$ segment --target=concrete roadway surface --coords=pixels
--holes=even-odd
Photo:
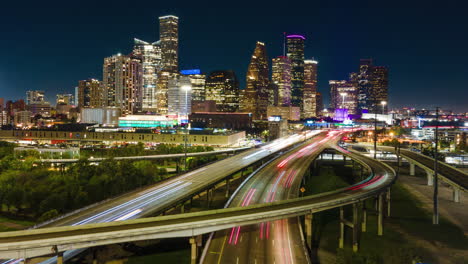
[[[194,195],[205,187],[220,180],[244,167],[248,166],[265,157],[286,147],[305,140],[305,134],[296,134],[290,136],[275,140],[263,146],[246,151],[234,156],[225,159],[154,185],[151,187],[141,191],[128,193],[117,198],[93,207],[76,214],[71,215],[62,219],[40,227],[79,225],[91,223],[98,223],[134,219],[150,215],[155,212],[162,210],[178,202],[182,198]],[[73,250],[64,252],[64,260],[70,259],[84,250]],[[20,263],[22,260],[14,259],[8,260],[0,260],[0,264],[7,264]],[[307,138],[322,132],[320,131],[307,131]],[[57,258],[55,257],[41,263],[48,264],[57,262]]]
[[[310,263],[302,236],[301,228],[298,222],[298,217],[276,221],[239,227],[213,233],[205,248],[201,263],[221,263],[225,264],[234,263],[248,263],[257,264],[266,263],[270,264],[289,263]],[[302,177],[315,157],[329,144],[334,144],[339,140],[341,133],[334,131],[327,134],[321,134],[310,140],[308,144],[288,152],[266,166],[250,179],[246,183],[233,198],[229,207],[247,206],[252,204],[267,203],[287,199],[296,198],[298,195]]]

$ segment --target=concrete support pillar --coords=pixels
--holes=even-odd
[[[208,209],[210,206],[210,189],[207,189],[206,192],[206,205]]]
[[[197,244],[196,237],[191,237],[189,240],[189,241],[191,245],[191,264],[195,264],[197,263],[198,253],[198,248]]]
[[[230,193],[230,179],[228,179],[230,178],[226,179],[226,192],[225,197],[228,198]]]
[[[410,176],[415,176],[415,164],[414,163],[410,163]]]
[[[453,187],[453,198],[454,202],[459,203],[460,201],[460,189]]]
[[[332,153],[331,156],[332,156],[331,160],[334,161],[334,153]]]
[[[345,226],[344,219],[344,211],[343,207],[340,207],[340,233],[339,244],[339,248],[344,248],[344,230]]]
[[[362,204],[362,215],[361,230],[362,232],[366,232],[367,226],[367,211],[365,201],[363,201]]]
[[[92,264],[98,264],[98,262],[97,255],[98,251],[96,247],[94,248],[92,248]]]
[[[185,212],[185,202],[183,202],[180,208],[180,212],[183,213]]]
[[[304,219],[305,223],[306,238],[306,242],[309,247],[309,249],[312,249],[312,236],[313,228],[312,224],[313,218],[313,214],[311,213],[307,214],[306,214]]]
[[[378,199],[378,222],[377,220],[378,228],[378,235],[381,236],[383,235],[383,194],[379,194]]]
[[[359,204],[355,203],[353,205],[353,224],[352,228],[353,236],[353,242],[352,249],[353,247],[353,252],[357,252],[359,248],[359,216],[358,205]]]
[[[428,186],[432,186],[433,184],[433,180],[434,180],[433,178],[434,176],[432,172],[430,171],[426,171],[427,177],[427,184]]]
[[[64,263],[63,256],[63,252],[59,252],[57,256],[57,264],[62,264]]]

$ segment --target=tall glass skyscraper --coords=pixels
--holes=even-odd
[[[355,83],[358,89],[357,93],[358,103],[358,109],[362,112],[377,112],[381,111],[381,101],[388,101],[388,69],[383,66],[374,66],[372,59],[360,59],[359,73],[350,75],[352,76],[351,81]]]
[[[178,73],[178,17],[171,15],[159,17],[159,24],[160,42],[162,54],[162,66],[163,70],[173,73]]]
[[[299,106],[302,113],[303,109],[303,100],[304,78],[304,43],[306,38],[301,35],[287,35],[286,39],[287,51],[287,56],[291,61],[292,84],[291,95],[291,106]]]
[[[252,113],[253,120],[261,120],[267,118],[267,108],[269,100],[269,73],[268,58],[266,52],[265,44],[257,41],[256,46],[249,65],[246,78],[247,84],[241,102],[241,111]]]
[[[316,109],[317,77],[317,68],[318,62],[314,60],[304,60],[304,78],[303,101],[303,110],[301,114],[302,118],[308,118],[317,116]]]
[[[291,106],[291,62],[289,58],[285,56],[280,56],[273,59],[272,62],[272,81],[275,85],[278,90],[278,106]]]
[[[134,43],[133,55],[141,60],[142,68],[142,82],[141,89],[141,110],[146,111],[156,112],[158,107],[157,106],[156,94],[157,90],[157,74],[161,68],[161,48],[159,42],[151,43],[146,42],[135,38]]]
[[[216,102],[217,111],[224,112],[236,112],[239,108],[239,83],[234,71],[228,70],[223,71],[214,71],[210,73],[207,77],[205,85],[205,96],[206,100],[212,100]]]

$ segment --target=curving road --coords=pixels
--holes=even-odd
[[[238,206],[245,206],[256,203],[266,203],[298,197],[301,179],[306,169],[316,156],[326,147],[331,147],[356,160],[369,165],[373,174],[365,180],[354,185],[321,195],[309,196],[319,204],[324,201],[336,201],[335,205],[329,206],[328,209],[337,207],[349,203],[349,198],[355,197],[356,201],[380,192],[393,183],[395,174],[392,169],[377,161],[348,151],[335,145],[342,135],[337,132],[331,132],[326,137],[320,136],[313,140],[311,144],[297,152],[293,151],[284,155],[276,161],[271,163],[251,179],[240,191],[232,201],[229,207]],[[202,256],[201,263],[253,263],[257,264],[266,263],[310,263],[300,224],[297,217],[240,227],[235,227],[229,230],[219,231],[212,234]],[[348,202],[341,204],[341,200],[347,200]]]
[[[202,263],[290,263],[309,263],[308,254],[302,239],[296,239],[302,237],[300,226],[296,217],[286,219],[239,227],[217,232],[211,235],[210,241],[206,249]],[[302,177],[311,163],[330,142],[337,142],[341,133],[331,132],[326,135],[320,135],[311,140],[310,143],[298,150],[294,150],[289,152],[265,167],[251,178],[234,197],[229,207],[247,206],[253,204],[268,203],[281,200],[296,198],[298,195]]]
[[[322,133],[319,131],[309,131],[306,136],[297,134],[275,140],[261,147],[249,150],[217,162],[157,184],[142,191],[132,192],[112,200],[107,201],[101,204],[51,223],[39,227],[64,226],[73,226],[94,223],[99,223],[139,218],[163,211],[183,201],[204,190],[208,187],[220,181],[243,168],[247,167],[264,158],[287,147],[291,146],[304,140],[305,136],[309,137]],[[65,261],[83,250],[74,250],[65,252],[64,257]],[[11,259],[9,260],[0,260],[0,264],[7,264],[20,263],[20,260]],[[42,263],[56,263],[55,257]]]

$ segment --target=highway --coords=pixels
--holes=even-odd
[[[238,227],[213,233],[211,235],[202,257],[201,263],[310,263],[309,258],[302,237],[302,233],[297,217],[246,226]],[[253,204],[267,203],[294,198],[298,196],[302,178],[311,163],[331,141],[336,142],[339,138],[340,133],[331,132],[327,135],[320,135],[312,139],[306,146],[290,151],[265,167],[246,182],[232,200],[228,207],[241,207]]]
[[[383,229],[382,217],[383,213],[382,201],[383,194],[388,191],[395,178],[395,171],[388,166],[378,161],[333,146],[338,150],[366,167],[371,168],[371,173],[368,178],[351,186],[322,194],[290,199],[283,201],[276,201],[260,204],[246,204],[251,198],[246,199],[244,207],[228,208],[190,213],[121,221],[73,226],[55,227],[33,230],[6,232],[0,233],[0,254],[14,258],[27,258],[49,254],[54,246],[59,253],[71,249],[78,249],[118,243],[142,240],[176,237],[192,237],[208,233],[255,224],[259,224],[303,215],[307,215],[360,202],[369,198],[378,197],[378,233],[382,235]],[[233,235],[231,242],[236,238],[235,234],[240,233],[242,229],[238,229]],[[283,164],[291,163],[292,159],[286,159]],[[255,191],[250,191],[249,197],[253,197]],[[358,221],[353,225],[361,225]],[[128,217],[133,217],[131,212]],[[241,237],[237,236],[239,242]],[[195,244],[191,244],[193,249]]]
[[[131,160],[129,161],[138,160],[150,160],[157,159],[178,158],[182,158],[186,156],[188,157],[203,156],[209,155],[226,154],[234,153],[245,150],[250,149],[250,147],[243,147],[239,148],[230,148],[219,150],[203,152],[183,153],[171,154],[149,155],[137,156],[113,157],[114,160]],[[45,163],[75,163],[79,161],[79,159],[42,159],[38,162]],[[109,158],[89,158],[88,161],[91,162],[100,162],[105,160]]]
[[[439,161],[438,164],[438,176],[444,181],[450,185],[458,189],[468,192],[468,174],[443,162]],[[411,163],[415,163],[422,168],[431,171],[432,175],[434,168],[434,159],[425,155],[405,149],[400,148],[400,155]],[[395,148],[386,146],[378,146],[378,149],[383,151],[395,153]],[[354,146],[362,147],[368,149],[373,149],[373,146],[365,144],[357,144]]]
[[[94,223],[99,223],[134,219],[150,215],[168,209],[177,204],[184,201],[197,194],[243,168],[247,167],[264,158],[287,147],[291,146],[299,142],[303,141],[306,135],[295,134],[284,138],[278,139],[258,148],[255,148],[187,173],[154,185],[144,190],[137,192],[132,192],[83,211],[41,226],[39,227],[64,226],[73,226]],[[9,259],[11,260],[0,260],[0,263],[5,264],[19,263],[20,260]],[[319,131],[308,131],[307,137],[311,137],[321,132]],[[77,253],[75,252],[65,252],[65,259]],[[43,263],[56,263],[56,258],[53,258]]]
[[[465,173],[457,169],[450,166],[443,162],[438,162],[438,173],[460,187],[462,190],[467,191],[468,189],[468,175]],[[404,149],[400,149],[400,154],[408,159],[411,159],[418,162],[424,166],[433,170],[434,168],[434,159],[424,155]],[[394,148],[388,147],[378,147],[382,149],[394,151]]]

